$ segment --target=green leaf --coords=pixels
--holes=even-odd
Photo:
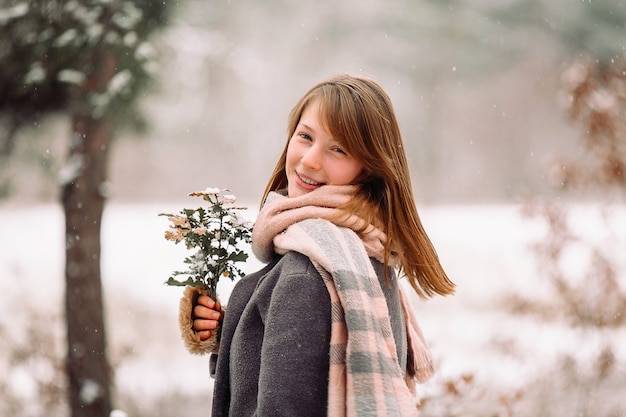
[[[166,285],[173,286],[182,286],[193,285],[194,281],[190,278],[189,278],[185,281],[179,281],[177,280],[172,277],[170,277],[165,283]]]

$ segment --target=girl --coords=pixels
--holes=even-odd
[[[262,206],[253,230],[253,253],[268,266],[240,280],[230,296],[227,313],[209,297],[201,296],[193,306],[193,331],[204,341],[214,332],[221,332],[216,365],[212,416],[286,416],[357,415],[362,416],[417,415],[413,383],[426,381],[433,374],[429,353],[400,285],[396,271],[404,275],[419,297],[453,294],[455,285],[448,279],[422,226],[414,203],[410,175],[400,132],[389,97],[378,84],[368,78],[340,75],[314,86],[296,105],[289,116],[288,140],[264,192]]]

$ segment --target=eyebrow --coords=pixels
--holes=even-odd
[[[311,131],[316,131],[308,125],[302,122],[299,122],[298,124]]]

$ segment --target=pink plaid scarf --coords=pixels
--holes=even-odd
[[[253,251],[260,260],[268,262],[274,253],[299,252],[308,256],[323,278],[330,295],[332,307],[332,321],[330,354],[328,415],[335,416],[416,416],[415,383],[427,381],[433,374],[431,357],[420,329],[399,284],[398,288],[405,318],[408,346],[408,368],[404,378],[399,365],[386,301],[369,257],[382,260],[386,235],[372,225],[358,235],[351,229],[363,224],[363,220],[354,216],[335,225],[327,220],[334,220],[335,209],[352,196],[354,186],[325,186],[300,197],[290,198],[272,192],[257,218],[253,231]]]

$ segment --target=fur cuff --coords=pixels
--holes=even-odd
[[[180,301],[179,316],[179,325],[183,341],[185,346],[189,352],[196,355],[200,355],[210,353],[217,353],[219,348],[219,344],[221,329],[221,325],[216,329],[211,331],[211,336],[206,340],[202,341],[197,333],[193,329],[193,309],[197,304],[198,297],[202,294],[206,295],[206,291],[198,287],[186,286],[183,296]]]

